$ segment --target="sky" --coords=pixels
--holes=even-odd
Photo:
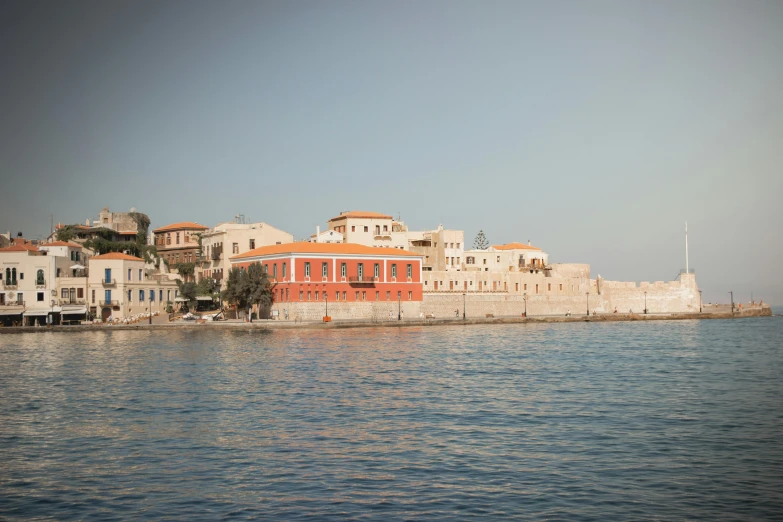
[[[655,1],[361,2],[38,1],[2,2],[0,25],[0,230],[35,238],[48,236],[51,222],[73,223],[96,218],[103,207],[126,212],[132,207],[151,216],[153,227],[193,220],[211,227],[243,213],[250,221],[264,221],[303,239],[343,210],[371,210],[400,216],[412,230],[443,227],[464,230],[468,246],[482,229],[492,244],[529,240],[549,253],[551,261],[587,263],[606,280],[650,281],[674,279],[685,264],[684,225],[688,221],[690,260],[706,302],[748,301],[751,297],[782,305],[783,204],[783,2],[700,0]]]

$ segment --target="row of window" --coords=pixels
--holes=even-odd
[[[478,289],[489,288],[488,281],[478,281]],[[434,281],[434,286],[435,290],[444,286],[443,281]],[[464,290],[467,290],[469,286],[473,286],[473,281],[463,281]],[[450,285],[450,290],[457,288],[459,283],[456,281],[449,281]],[[493,290],[497,290],[500,283],[499,281],[492,281],[492,286]],[[519,293],[520,287],[520,283],[515,283],[515,291]],[[547,282],[547,291],[552,292],[552,284]],[[535,293],[539,294],[539,284],[535,284]],[[528,291],[528,285],[523,283],[523,291]],[[507,283],[503,281],[503,287],[504,291],[507,291]],[[563,291],[563,284],[559,283],[559,291]],[[423,283],[428,287],[428,280]],[[574,289],[574,285],[572,285],[572,292]]]
[[[77,298],[82,299],[84,298],[84,288],[61,288],[61,298],[66,299],[70,298],[71,299]]]
[[[357,263],[357,276],[361,279],[364,275],[364,263]],[[322,262],[322,278],[328,278],[328,262]],[[347,277],[347,263],[341,263],[340,271],[342,279],[343,278]],[[374,263],[374,278],[380,278],[380,263]],[[311,262],[305,262],[305,277],[310,277],[311,273]],[[391,278],[397,278],[397,263],[391,265]],[[412,279],[412,264],[407,264],[407,277]],[[273,265],[273,278],[277,278],[276,269],[276,265]],[[284,262],[282,266],[284,279],[286,276],[285,272],[286,266]],[[268,265],[264,265],[264,269],[265,273],[268,273]]]
[[[165,240],[165,245],[172,245],[172,233],[166,233]],[[190,234],[184,232],[184,243],[190,243],[191,239]],[[174,245],[175,244],[180,244],[180,232],[176,232],[174,237],[175,241]],[[164,239],[162,236],[156,239],[156,245],[164,245]]]
[[[328,301],[328,296],[327,291],[306,291],[306,301]],[[285,302],[290,301],[290,296],[289,289],[274,289],[274,301],[279,302]],[[342,301],[348,301],[348,291],[335,291],[334,296],[334,301],[341,301],[341,293],[342,295]],[[354,291],[355,301],[367,301],[367,291]],[[305,291],[299,290],[299,301],[305,301]],[[375,291],[375,300],[380,302],[381,298],[380,291]],[[387,301],[390,301],[392,296],[391,291],[386,291],[385,296]],[[402,292],[397,290],[397,300],[402,300]],[[413,292],[408,290],[408,300],[413,300]]]
[[[156,302],[156,292],[154,289],[150,289],[148,293],[143,289],[138,289],[138,302],[141,303],[145,302],[145,297],[148,297],[149,302]],[[106,289],[104,295],[104,299],[106,303],[111,303],[112,299],[112,290]],[[127,290],[127,300],[128,304],[132,304],[133,290]],[[158,289],[158,301],[163,302],[163,289]],[[95,290],[93,288],[91,295],[91,300],[92,304],[95,304],[96,294]],[[171,290],[166,290],[167,301],[171,301]],[[178,290],[174,290],[174,298],[178,297]],[[63,297],[67,297],[66,293],[66,289],[63,289]],[[79,289],[79,297],[81,297],[81,289]]]
[[[6,268],[5,273],[5,284],[9,286],[17,284],[17,268]],[[36,285],[44,285],[45,283],[44,271],[40,268],[36,273]],[[24,280],[24,273],[19,272],[19,280]]]

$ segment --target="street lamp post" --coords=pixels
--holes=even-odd
[[[398,321],[401,320],[401,297],[399,293],[398,294]]]
[[[730,291],[731,301],[731,312],[734,313],[734,306],[733,295],[733,291]]]
[[[463,293],[463,320],[467,319],[466,318],[466,293]]]
[[[527,317],[527,294],[525,293],[523,294],[524,308],[524,317]]]
[[[699,290],[700,298],[700,307],[699,312],[702,313],[702,302],[703,304],[702,297],[702,290]]]
[[[152,312],[151,307],[150,305],[147,309],[148,311],[148,318],[149,320],[148,322],[151,326],[152,322]]]
[[[328,294],[325,290],[324,292],[325,302],[325,316],[328,317]]]
[[[53,326],[54,319],[53,316],[53,309],[55,302],[55,301],[53,298],[51,301],[51,311],[49,319],[49,325],[47,326]]]
[[[590,314],[589,311],[589,292],[586,292],[587,311],[587,313],[588,318]]]
[[[644,314],[646,314],[648,313],[647,304],[647,293],[646,291],[644,292],[645,300]]]

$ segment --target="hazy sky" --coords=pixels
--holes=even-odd
[[[593,274],[612,280],[672,280],[684,265],[684,221],[689,222],[691,263],[706,301],[756,297],[783,305],[783,209],[783,2],[771,1],[453,2],[263,2],[25,1],[0,5],[0,229],[40,238],[49,232],[49,215],[65,223],[95,219],[103,206],[122,212],[134,207],[150,216],[155,227],[186,219],[211,226],[241,213],[303,237],[343,210],[357,209],[399,214],[411,228],[464,228],[468,245],[482,228],[492,243],[529,240],[548,251],[553,262],[590,262]]]

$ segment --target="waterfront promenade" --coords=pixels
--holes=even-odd
[[[255,320],[251,323],[243,320],[209,321],[205,322],[187,321],[163,322],[159,317],[151,324],[144,322],[126,325],[90,324],[67,326],[37,327],[0,327],[0,333],[30,333],[120,330],[223,329],[281,330],[304,329],[316,329],[321,330],[355,328],[398,328],[428,326],[472,325],[503,324],[593,322],[601,323],[608,322],[683,320],[706,319],[735,319],[753,317],[773,316],[771,308],[766,305],[762,307],[755,307],[732,311],[728,306],[712,307],[696,313],[648,314],[638,313],[606,313],[588,316],[576,314],[570,316],[558,315],[529,316],[525,317],[514,316],[428,318],[410,318],[386,320],[338,320],[329,322],[288,320]]]

